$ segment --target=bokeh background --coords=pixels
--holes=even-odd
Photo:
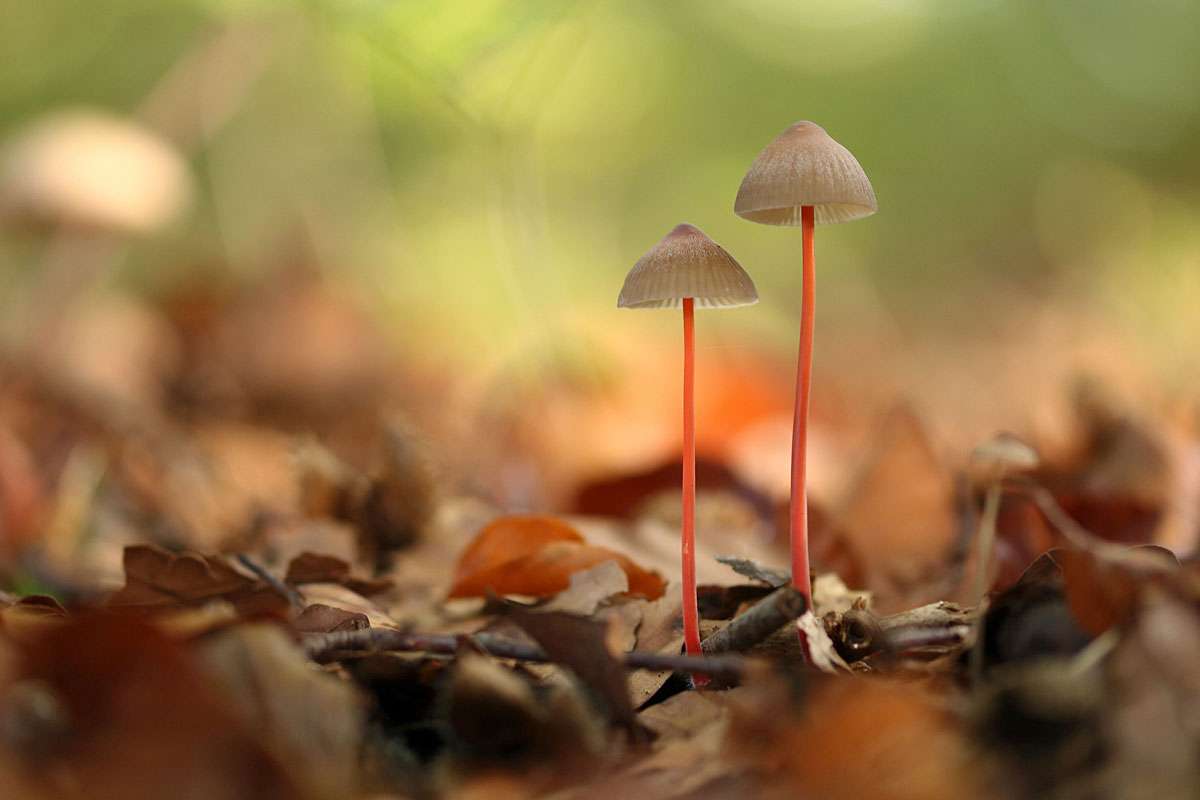
[[[252,418],[291,433],[316,429],[346,452],[362,430],[337,418],[359,408],[400,416],[427,438],[448,475],[508,508],[566,509],[581,482],[664,464],[678,451],[679,319],[669,312],[618,312],[614,302],[626,269],[678,221],[695,223],[738,258],[756,280],[763,302],[755,307],[699,316],[700,449],[769,495],[784,493],[799,291],[799,231],[753,225],[731,213],[738,182],[760,148],[796,119],[814,119],[856,154],[875,184],[881,211],[867,220],[819,229],[813,492],[820,498],[842,488],[887,409],[908,405],[951,461],[997,429],[1014,430],[1048,448],[1068,440],[1080,375],[1100,383],[1132,411],[1194,424],[1197,393],[1200,284],[1200,4],[1176,0],[1068,2],[895,0],[670,2],[131,0],[92,2],[0,0],[0,139],[4,139],[6,220],[0,243],[5,363],[29,364],[126,420]],[[15,161],[43,122],[65,112],[109,115],[139,127],[178,155],[153,208],[136,225],[98,231],[29,206]]]

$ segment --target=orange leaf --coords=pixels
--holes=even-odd
[[[460,556],[449,598],[484,596],[489,591],[498,594],[519,594],[540,597],[551,596],[567,588],[571,575],[609,560],[616,561],[628,577],[630,594],[656,599],[665,591],[665,581],[656,573],[642,569],[626,556],[606,548],[588,545],[576,530],[563,521],[548,516],[511,516],[498,519],[484,528]]]
[[[572,526],[554,517],[537,515],[512,515],[498,518],[485,526],[460,556],[455,575],[456,584],[465,578],[494,568],[508,562],[536,552],[551,542],[567,541],[581,543],[585,540]]]

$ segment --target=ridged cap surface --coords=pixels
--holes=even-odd
[[[694,298],[696,307],[729,307],[753,304],[758,300],[757,291],[749,275],[727,252],[697,228],[688,224],[680,224],[638,260],[628,274],[618,299],[618,308],[678,308],[686,297]]]
[[[801,225],[801,206],[814,205],[815,223],[822,224],[844,222],[871,215],[877,211],[877,201],[870,182],[856,158],[815,123],[803,120],[792,125],[767,146],[757,157],[741,183],[735,203],[734,212],[747,220],[772,225]]]

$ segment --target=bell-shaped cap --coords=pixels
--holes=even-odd
[[[0,218],[49,226],[64,225],[118,234],[150,234],[176,217],[189,200],[191,183],[185,162],[166,140],[135,122],[102,112],[70,109],[36,120],[7,143],[0,155]]]
[[[757,291],[749,275],[727,252],[697,228],[689,224],[680,224],[639,259],[627,275],[618,299],[618,308],[667,308],[680,306],[685,298],[693,298],[696,307],[728,307],[754,304],[758,299]]]
[[[877,201],[870,182],[856,158],[815,123],[802,121],[792,125],[767,146],[758,156],[743,179],[736,198],[734,210],[737,215],[758,223],[776,225],[801,225],[801,206],[813,206],[815,221],[820,224],[843,222],[871,215],[877,211]]]

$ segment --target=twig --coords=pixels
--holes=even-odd
[[[881,618],[866,609],[852,609],[844,613],[839,623],[838,646],[847,659],[860,659],[883,651],[897,653],[928,647],[961,645],[969,638],[973,619],[978,612],[976,608],[962,608],[944,600]]]
[[[421,652],[450,655],[456,654],[464,640],[495,657],[534,662],[547,662],[551,660],[540,647],[496,634],[483,633],[466,636],[408,633],[391,629],[371,628],[363,630],[310,634],[304,637],[304,648],[310,657],[321,663],[333,660],[336,653],[350,651]],[[746,661],[742,657],[729,655],[716,657],[673,655],[634,651],[621,656],[621,660],[626,669],[641,669],[653,671],[681,671],[705,674],[723,681],[737,681],[745,673]]]
[[[785,586],[773,592],[750,609],[710,636],[701,643],[705,654],[714,654],[744,651],[765,640],[780,628],[798,618],[807,609],[804,595],[792,586]]]
[[[296,589],[290,586],[272,574],[246,554],[240,553],[236,555],[237,561],[253,573],[257,577],[265,582],[278,593],[286,599],[292,607],[298,610],[303,610],[307,604],[302,594]]]

